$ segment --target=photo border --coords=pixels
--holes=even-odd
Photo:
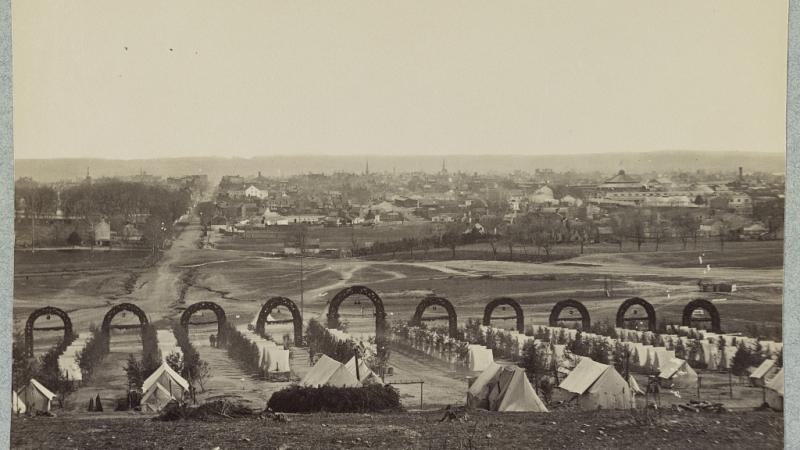
[[[797,358],[796,347],[800,340],[800,305],[794,302],[800,299],[800,232],[800,181],[800,0],[789,0],[789,29],[786,131],[787,135],[785,224],[784,241],[784,302],[783,317],[785,382],[784,443],[800,442],[800,389],[794,388],[800,380],[800,362]],[[0,0],[0,235],[0,262],[0,314],[0,345],[6,351],[0,353],[0,443],[10,443],[10,421],[11,359],[13,284],[13,161],[11,53],[11,0]]]

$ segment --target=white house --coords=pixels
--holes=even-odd
[[[252,197],[262,199],[268,198],[268,190],[263,190],[251,184],[244,192],[246,197]]]

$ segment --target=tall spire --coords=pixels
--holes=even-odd
[[[368,175],[369,175],[369,161],[367,157],[366,162],[365,174]]]

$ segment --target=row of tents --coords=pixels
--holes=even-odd
[[[248,341],[256,345],[259,351],[259,356],[258,367],[265,372],[272,372],[285,373],[290,371],[290,351],[285,349],[281,346],[278,346],[274,341],[264,338],[251,329],[246,325],[241,325],[236,328]]]
[[[503,365],[493,362],[470,385],[467,395],[467,404],[473,407],[503,412],[549,412],[545,406],[530,383],[523,368],[513,365]],[[598,363],[589,358],[581,358],[578,364],[560,384],[559,389],[572,394],[577,406],[584,410],[609,409],[631,409],[636,407],[634,396],[636,392],[612,366]]]
[[[365,384],[380,382],[380,378],[369,368],[363,359],[359,359],[357,364],[355,357],[351,358],[347,363],[343,364],[323,354],[300,382],[300,386],[313,387],[329,386],[336,387],[359,387]]]

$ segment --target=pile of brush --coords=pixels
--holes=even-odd
[[[230,419],[256,417],[258,414],[249,407],[223,399],[206,402],[196,407],[190,407],[184,402],[171,401],[161,412],[157,419],[163,421],[188,420],[199,420],[203,421],[216,420],[224,418]]]

